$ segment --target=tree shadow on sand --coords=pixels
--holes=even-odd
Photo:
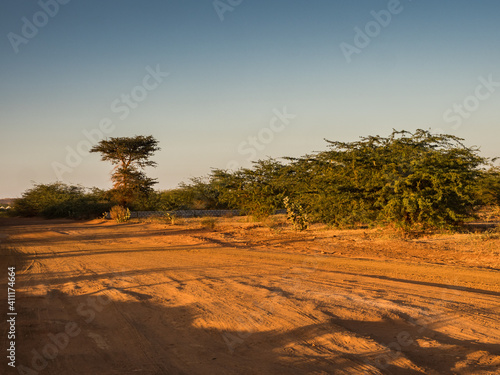
[[[60,277],[66,282],[87,281],[114,276],[108,273],[78,276],[72,280],[70,274],[55,275],[53,280],[42,272],[37,275],[37,280],[48,287],[45,295],[18,294],[16,304],[18,313],[16,330],[17,370],[10,371],[4,355],[1,365],[6,374],[100,374],[364,374],[494,374],[500,372],[500,344],[488,344],[460,336],[443,333],[444,316],[425,323],[413,322],[406,317],[373,321],[342,319],[329,312],[327,305],[320,307],[325,319],[291,329],[274,329],[263,330],[262,325],[251,323],[256,320],[255,311],[243,309],[232,323],[213,316],[209,319],[202,301],[171,305],[168,300],[159,301],[144,284],[128,288],[109,287],[96,293],[78,294],[78,289],[67,295],[56,288],[58,283],[52,284]],[[17,282],[30,290],[30,275],[19,272]],[[30,258],[24,254],[16,254],[15,260],[21,270]],[[154,269],[128,271],[120,275],[124,277],[154,272]],[[271,289],[289,300],[295,298],[277,289]],[[265,321],[267,312],[257,312],[257,318]],[[0,297],[0,304],[7,306],[5,295]],[[0,330],[2,337],[6,337],[6,324]],[[340,343],[342,336],[352,340]],[[164,272],[168,268],[158,268],[157,272]],[[220,300],[221,308],[228,302]]]
[[[458,369],[457,364],[480,352],[494,354],[500,352],[500,345],[457,339],[438,331],[431,325],[423,327],[401,320],[367,321],[343,320],[332,316],[324,321],[285,331],[253,331],[249,325],[244,330],[224,329],[222,321],[220,329],[203,325],[203,311],[197,303],[173,306],[156,303],[153,295],[117,289],[98,295],[69,295],[53,289],[44,296],[25,296],[19,300],[20,321],[18,327],[18,364],[44,374],[284,374],[445,374],[494,373],[499,370],[498,363],[462,363]],[[344,350],[333,350],[327,345],[318,345],[327,335],[347,333],[377,343],[381,349],[376,351],[355,351],[346,346]],[[393,344],[402,332],[407,332],[406,341],[412,344],[400,345],[399,353]],[[420,347],[417,342],[431,340],[437,344],[431,347]],[[402,366],[396,358],[404,358],[412,362],[412,366]]]

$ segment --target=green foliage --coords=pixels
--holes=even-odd
[[[119,223],[127,222],[130,218],[131,214],[129,209],[119,205],[114,205],[111,209],[109,213],[111,218],[112,219]]]
[[[0,209],[0,217],[5,217],[3,218],[9,217],[13,215],[13,211],[11,210]]]
[[[83,217],[103,213],[115,202],[123,206],[127,203],[132,209],[162,211],[193,209],[238,209],[258,219],[263,219],[286,206],[289,219],[299,231],[307,228],[309,222],[320,222],[336,226],[385,225],[408,231],[429,228],[452,228],[472,218],[480,207],[497,207],[500,203],[500,172],[499,167],[484,169],[490,161],[479,156],[477,149],[464,146],[461,139],[451,135],[435,135],[423,129],[415,132],[395,131],[388,137],[370,136],[355,142],[328,141],[330,149],[300,158],[287,158],[285,163],[272,159],[255,162],[252,168],[244,168],[234,171],[216,169],[207,177],[195,178],[173,190],[157,192],[152,191],[153,180],[147,178],[140,169],[156,164],[148,159],[158,149],[156,140],[152,137],[112,138],[94,147],[93,152],[101,152],[103,160],[109,160],[117,166],[113,175],[114,187],[109,193],[98,190],[87,192],[82,187],[60,184],[36,185],[14,203],[15,212],[24,216],[43,215],[47,217]]]
[[[225,209],[226,205],[219,200],[219,187],[216,181],[208,177],[206,178],[192,178],[189,184],[181,183],[179,188],[183,191],[183,195],[188,198],[190,209]]]
[[[130,209],[134,211],[157,211],[165,209],[161,205],[161,193],[153,190],[147,194],[138,195],[133,201],[130,205]],[[116,203],[120,201],[115,200]]]
[[[500,206],[500,167],[491,167],[482,173],[481,177],[478,181],[477,188],[477,199],[485,206]]]
[[[423,227],[450,228],[468,219],[478,204],[475,194],[476,184],[480,175],[479,167],[487,160],[478,156],[476,149],[466,147],[461,143],[462,139],[449,135],[434,135],[427,131],[417,130],[414,134],[404,131],[395,131],[387,138],[376,136],[364,137],[358,142],[342,142],[328,141],[332,150],[327,151],[295,161],[296,175],[303,178],[296,191],[301,196],[312,216],[321,221],[342,226],[363,223],[374,224],[381,223],[407,230]]]
[[[306,215],[301,205],[290,201],[289,197],[284,197],[284,204],[287,211],[287,220],[291,222],[295,230],[302,231],[308,229],[309,223]]]
[[[112,174],[113,188],[112,192],[114,200],[125,206],[130,205],[139,199],[147,199],[147,196],[153,191],[152,186],[157,183],[155,180],[147,177],[142,170],[148,166],[155,167],[156,163],[150,159],[156,151],[161,149],[157,146],[158,142],[153,136],[137,136],[133,137],[128,137],[112,138],[100,141],[97,145],[92,148],[90,152],[100,152],[102,161],[110,161],[115,167]]]
[[[179,210],[192,209],[192,198],[190,193],[183,188],[179,188],[175,189],[167,190],[159,192],[159,198],[158,209],[167,211],[174,210]]]
[[[190,208],[219,208],[222,204],[228,208],[239,209],[259,219],[267,217],[283,206],[283,198],[288,197],[287,205],[290,219],[299,229],[307,226],[307,222],[321,222],[337,226],[380,225],[393,226],[406,231],[427,228],[451,228],[471,218],[478,207],[486,202],[498,201],[500,195],[498,170],[483,172],[480,168],[488,161],[478,155],[478,149],[465,147],[461,139],[451,135],[435,135],[422,129],[415,132],[395,131],[387,138],[376,136],[363,137],[357,142],[328,141],[330,150],[299,158],[288,158],[285,164],[272,159],[256,162],[252,168],[243,168],[236,171],[214,170],[206,180],[193,180],[192,185],[182,185],[179,189],[163,194],[163,200],[167,202],[170,209],[186,206]]]
[[[278,209],[283,207],[283,199],[286,192],[282,178],[283,165],[272,159],[255,162],[254,168],[250,169],[243,168],[232,173],[221,170],[215,170],[211,176],[213,183],[217,186],[219,194],[219,199],[230,208],[238,209],[259,219],[264,218],[272,214]]]
[[[216,181],[210,178],[194,178],[188,183],[181,183],[178,188],[158,193],[157,209],[162,210],[179,210],[202,209],[227,209],[228,205],[220,200],[220,192]]]
[[[14,201],[14,213],[21,216],[42,216],[46,218],[65,218],[84,219],[97,217],[110,208],[111,204],[106,198],[106,194],[101,190],[95,188],[89,191],[80,186],[68,185],[59,182],[48,184],[38,184],[24,192],[21,198]]]

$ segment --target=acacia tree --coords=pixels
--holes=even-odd
[[[100,141],[97,145],[92,148],[89,152],[97,152],[101,154],[101,160],[105,161],[109,161],[114,165],[114,169],[112,173],[113,189],[113,194],[116,201],[123,206],[128,206],[141,196],[146,196],[153,190],[152,186],[157,183],[156,179],[149,178],[144,174],[143,169],[147,167],[156,167],[156,162],[150,160],[154,153],[159,150],[158,141],[152,136],[136,136],[134,137],[124,137],[112,138]]]
[[[295,193],[316,220],[339,225],[353,225],[359,223],[387,223],[406,230],[423,227],[452,227],[470,218],[474,210],[480,203],[476,197],[477,184],[481,175],[481,168],[488,160],[479,156],[477,149],[464,146],[461,139],[451,135],[435,135],[419,128],[415,133],[403,131],[395,131],[387,138],[376,136],[362,137],[360,141],[352,142],[327,141],[332,149],[295,161],[296,179]]]

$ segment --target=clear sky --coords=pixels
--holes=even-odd
[[[486,157],[499,156],[500,122],[500,2],[496,0],[467,1],[461,0],[308,0],[151,0],[147,1],[115,0],[47,0],[35,1],[3,0],[0,4],[0,197],[17,197],[34,183],[62,182],[109,188],[111,166],[95,154],[87,154],[89,138],[152,135],[159,140],[162,150],[154,156],[159,166],[146,172],[159,180],[158,189],[172,188],[191,177],[209,174],[211,169],[250,165],[250,159],[302,155],[327,148],[324,139],[351,141],[363,135],[388,135],[393,128],[409,130],[424,128],[465,137],[467,145],[478,145]]]

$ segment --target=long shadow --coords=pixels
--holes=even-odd
[[[32,254],[27,254],[25,259],[32,260],[39,260],[59,258],[66,258],[87,256],[104,255],[108,254],[133,253],[156,252],[154,253],[162,252],[189,251],[192,249],[199,249],[201,245],[193,245],[171,246],[167,246],[161,245],[159,246],[153,246],[149,248],[136,249],[132,250],[79,250],[63,252],[46,253]]]
[[[23,300],[24,319],[18,324],[18,330],[22,335],[17,344],[18,367],[33,368],[33,363],[41,367],[44,374],[152,374],[307,374],[319,371],[334,373],[341,370],[348,371],[352,364],[336,363],[323,356],[302,357],[289,354],[281,350],[294,339],[287,334],[272,332],[246,334],[236,331],[224,331],[212,328],[205,329],[195,326],[194,321],[199,315],[195,305],[175,306],[163,306],[153,303],[151,296],[134,292],[125,292],[130,301],[125,302],[96,296],[81,296],[67,295],[55,290],[42,297],[31,297]],[[54,338],[64,341],[65,328],[68,323],[77,325],[79,332],[68,340],[68,344],[55,354],[46,348],[55,343]],[[228,345],[227,337],[237,337],[237,345]],[[40,306],[36,311],[31,311],[33,306]]]
[[[29,262],[24,253],[20,252],[14,247],[1,243],[0,248],[0,310],[5,320],[3,324],[0,324],[0,335],[8,345],[4,349],[10,349],[11,341],[16,338],[9,335],[13,333],[10,331],[11,325],[6,322],[13,318],[16,320],[17,316],[6,314],[13,314],[18,313],[19,307],[19,294],[18,290],[19,284],[22,279],[22,272],[28,267]],[[8,366],[7,356],[1,356],[0,365],[0,373],[6,373],[12,368]],[[11,275],[14,270],[14,276]],[[17,371],[12,373],[18,374]]]
[[[247,249],[250,244],[243,244],[235,242],[231,242],[204,236],[203,235],[211,232],[204,228],[188,228],[176,229],[172,228],[140,230],[143,224],[139,223],[108,224],[104,226],[97,224],[89,224],[75,225],[75,223],[67,220],[47,220],[40,223],[40,219],[32,221],[29,219],[19,219],[20,223],[12,226],[18,226],[29,233],[53,232],[59,236],[48,237],[43,239],[43,243],[47,245],[52,244],[60,245],[66,243],[73,243],[79,241],[89,242],[96,241],[105,241],[114,240],[125,241],[129,239],[138,239],[146,237],[185,235],[189,235],[202,241],[211,243],[225,247],[240,248]],[[20,245],[35,245],[41,243],[39,238],[16,238],[16,243]],[[300,238],[288,239],[282,243],[301,243],[309,241],[308,239]],[[76,231],[84,231],[81,233],[73,233]],[[52,225],[58,229],[52,229]],[[127,231],[123,231],[119,229],[127,229]],[[255,245],[262,246],[262,243]],[[92,229],[92,233],[87,232]],[[68,227],[66,232],[66,224]]]
[[[66,219],[62,219],[48,220],[40,218],[29,218],[11,217],[5,218],[0,218],[0,227],[24,227],[28,225],[32,226],[43,225],[47,223],[60,224],[67,224],[76,222]]]
[[[85,281],[97,281],[109,279],[130,277],[175,271],[182,271],[189,272],[198,271],[205,272],[211,269],[226,269],[233,270],[237,268],[248,269],[243,265],[240,266],[231,264],[227,266],[205,267],[195,267],[191,266],[181,267],[164,267],[141,269],[135,270],[98,273],[93,272],[89,274],[74,276],[69,276],[74,273],[73,271],[67,272],[52,273],[49,278],[46,274],[30,273],[22,285],[24,287],[33,287],[39,285],[55,286],[73,282],[73,283]],[[198,278],[177,281],[182,283],[195,280],[212,279],[209,277],[202,277]],[[241,273],[235,275],[227,278],[237,278],[241,277]],[[159,283],[157,284],[150,284],[153,285],[160,285],[164,283]],[[133,287],[141,287],[141,285],[136,285]]]
[[[480,352],[487,352],[493,355],[500,355],[500,343],[481,343],[475,340],[461,340],[443,333],[433,328],[453,323],[454,319],[448,317],[449,321],[435,320],[425,324],[411,323],[404,320],[387,319],[383,321],[344,320],[332,317],[331,322],[359,335],[366,335],[391,350],[380,354],[370,359],[382,367],[391,358],[396,358],[402,354],[416,364],[426,368],[431,368],[441,374],[455,374],[454,368],[458,362],[465,360],[472,354]],[[468,373],[471,369],[476,372],[485,371],[500,371],[500,366],[496,364],[478,366],[465,371],[462,367],[459,372]],[[428,347],[421,346],[418,342],[432,342]],[[436,341],[441,348],[435,346]],[[430,363],[430,358],[435,360]]]
[[[479,352],[499,354],[500,344],[486,344],[468,339],[462,340],[439,331],[435,325],[417,326],[404,320],[369,321],[342,319],[327,313],[328,318],[324,321],[284,331],[272,330],[261,332],[246,329],[241,331],[204,328],[198,322],[204,311],[197,304],[178,306],[156,304],[153,296],[124,288],[109,287],[105,292],[117,292],[130,300],[115,299],[109,304],[97,306],[100,300],[98,295],[67,295],[53,288],[45,297],[22,296],[18,301],[21,318],[18,323],[18,363],[30,367],[34,356],[32,349],[42,354],[54,336],[63,332],[67,323],[76,323],[82,332],[70,339],[69,344],[56,353],[48,352],[53,359],[47,359],[42,374],[114,374],[118,373],[169,374],[263,374],[362,373],[379,371],[384,374],[424,374],[432,371],[442,374],[452,374],[456,365]],[[335,351],[326,347],[318,349],[310,344],[329,334],[347,332],[392,349],[400,332],[408,332],[411,345],[401,345],[400,352],[388,349],[372,352],[361,352]],[[130,276],[168,271],[174,269],[166,267],[113,273],[94,274],[71,277],[61,273],[49,278],[44,274],[32,274],[39,282],[50,286],[57,283],[92,280],[120,276]],[[498,296],[500,293],[471,288],[462,288],[451,285],[337,271],[321,270],[327,272],[373,278]],[[498,365],[463,362],[460,369],[462,373],[499,372]],[[404,356],[422,368],[424,372],[400,367],[389,360],[398,356]],[[46,257],[67,257],[93,255],[97,253],[81,251],[50,254]],[[440,344],[424,347],[418,343],[430,340]],[[26,276],[20,275],[19,282],[32,283]],[[20,254],[20,262],[33,259]],[[141,250],[122,251],[128,253],[159,250]],[[89,321],[91,315],[82,313],[93,311],[94,318]],[[297,352],[288,350],[296,347],[302,348]],[[121,251],[106,250],[107,254]],[[138,284],[134,289],[148,286]],[[3,370],[9,368],[2,363]],[[286,298],[294,296],[282,295]]]
[[[23,257],[26,261],[59,258],[66,258],[88,256],[112,254],[127,254],[153,252],[161,252],[188,251],[192,248],[198,249],[200,245],[162,246],[142,249],[128,250],[81,250],[62,252],[57,252],[49,254],[45,253],[40,254],[28,255],[24,254]],[[500,296],[500,292],[460,286],[430,282],[397,278],[380,275],[374,275],[341,271],[335,271],[323,269],[320,271],[327,273],[332,273],[344,275],[359,276],[381,280],[385,280],[399,282],[409,284],[434,287],[486,295],[496,296]],[[236,247],[231,243],[223,244],[223,241],[215,241],[222,246],[231,247]]]
[[[80,295],[67,295],[55,289],[43,297],[26,297],[20,301],[20,311],[24,316],[17,326],[20,337],[17,344],[18,366],[31,367],[36,353],[46,357],[38,358],[38,366],[44,361],[43,374],[126,374],[130,373],[149,374],[307,374],[360,374],[371,373],[416,375],[430,373],[453,374],[456,364],[479,351],[495,354],[500,350],[500,345],[457,339],[428,327],[423,331],[409,323],[397,321],[362,321],[334,318],[285,331],[281,330],[255,331],[249,325],[243,331],[201,327],[196,323],[203,313],[198,304],[170,306],[155,303],[153,297],[146,294],[115,289],[127,297],[128,301],[111,297]],[[342,335],[351,334],[379,344],[384,349],[369,351],[350,350],[349,343],[341,350],[334,350],[333,346],[314,344],[323,341],[325,335]],[[496,372],[499,365],[464,362],[459,370],[463,373]],[[61,340],[68,323],[77,325],[79,332],[68,339],[68,343],[55,352],[47,349],[47,345],[55,345],[54,337]],[[408,332],[411,344],[403,346],[398,353],[391,344],[402,330]],[[405,369],[391,360],[400,357],[405,357],[424,370]],[[426,340],[430,337],[439,343],[438,347],[422,347],[416,344],[418,340]]]
[[[200,245],[183,245],[178,247],[165,245],[159,245],[158,247],[154,246],[150,248],[134,250],[81,250],[62,252],[56,252],[49,254],[44,253],[36,255],[24,255],[24,259],[28,261],[35,259],[46,259],[72,257],[77,257],[95,255],[115,254],[124,253],[132,253],[168,251],[180,251],[199,246]],[[366,277],[375,279],[392,281],[415,285],[428,286],[481,294],[485,295],[500,296],[500,292],[438,283],[397,278],[388,276],[356,273],[341,271],[335,271],[324,269],[323,272]],[[101,236],[90,240],[117,239],[122,240],[127,238],[150,237],[155,235],[168,235],[185,234],[189,232],[191,235],[202,232],[207,233],[206,229],[184,229],[180,230],[162,230],[154,231],[133,232],[126,234],[118,234]],[[201,237],[195,237],[226,247],[238,248],[237,244],[209,238]],[[49,239],[44,239],[44,243],[48,245],[54,242],[62,242],[59,238],[51,238]],[[78,236],[68,236],[72,238],[63,240],[73,242],[78,241]],[[15,244],[22,244],[23,241],[16,239]],[[84,235],[85,241],[89,241],[88,236]],[[7,245],[11,242],[7,240]],[[247,246],[242,247],[247,248]]]
[[[206,237],[193,235],[192,237],[197,239],[201,241],[207,242],[218,245],[222,247],[233,248],[244,249],[248,249],[250,245],[234,242],[230,242],[217,239],[209,237]],[[207,233],[209,232],[204,232]]]
[[[480,294],[496,296],[500,296],[500,292],[459,286],[447,284],[442,284],[438,283],[396,278],[387,276],[379,275],[375,275],[356,273],[349,272],[343,271],[334,271],[325,269],[321,269],[321,272],[356,276],[359,277],[359,276],[376,279],[385,280],[417,285],[428,286],[453,290],[459,290],[457,291],[476,293]]]
[[[53,230],[49,228],[45,228],[39,232],[53,232],[60,235],[56,236],[43,238],[43,243],[47,245],[50,244],[56,244],[73,243],[79,241],[89,242],[96,241],[104,241],[115,240],[124,241],[131,238],[136,239],[154,237],[160,237],[182,235],[191,235],[208,233],[207,229],[199,228],[167,229],[148,230],[146,231],[139,228],[135,231],[134,230],[120,231],[110,231],[109,226],[97,228],[104,233],[88,233],[84,232],[76,234],[74,233],[67,233],[62,230]],[[16,243],[22,245],[35,245],[40,243],[40,238],[28,238],[30,237],[16,239]],[[71,232],[78,230],[73,227],[67,229]],[[29,233],[36,233],[36,231],[31,231],[30,229]],[[87,232],[90,228],[86,227]],[[120,227],[119,229],[124,229]]]

